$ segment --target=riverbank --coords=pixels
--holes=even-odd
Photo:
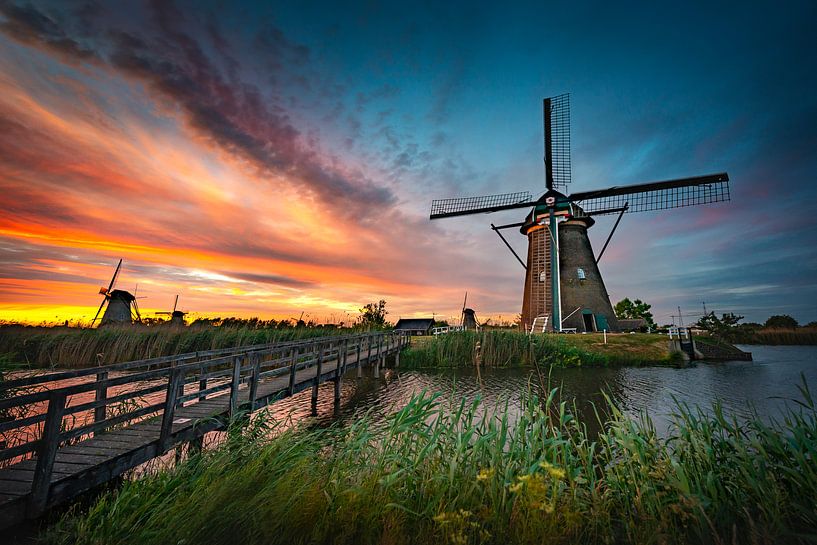
[[[247,429],[234,428],[222,447],[192,457],[171,470],[124,484],[119,490],[104,493],[84,511],[67,516],[46,535],[52,544],[275,543],[692,543],[805,543],[817,530],[813,500],[817,495],[817,473],[812,462],[817,455],[817,412],[805,388],[802,408],[769,425],[756,417],[740,424],[725,417],[717,406],[706,412],[677,406],[673,436],[659,439],[650,421],[628,418],[611,405],[600,433],[589,434],[587,424],[552,392],[543,399],[530,398],[520,407],[488,408],[479,401],[468,403],[421,393],[379,424],[367,416],[344,427],[283,429],[282,423],[258,418]]]
[[[483,367],[505,367],[535,365],[554,365],[558,367],[604,367],[622,365],[636,366],[655,365],[678,365],[682,363],[681,355],[669,353],[667,337],[653,334],[608,334],[605,339],[603,334],[569,335],[529,335],[514,331],[487,331],[479,332],[467,331],[429,337],[413,337],[411,347],[401,355],[401,364],[411,368],[455,367],[479,365]]]

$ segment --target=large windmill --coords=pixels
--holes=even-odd
[[[122,259],[120,259],[109,284],[108,288],[100,287],[99,294],[103,295],[103,299],[94,318],[91,323],[92,327],[107,302],[107,306],[100,322],[100,326],[104,326],[110,324],[130,324],[134,322],[140,322],[141,318],[135,296],[129,292],[124,290],[114,289],[115,284],[122,265]]]
[[[574,329],[580,331],[618,330],[617,322],[603,281],[598,268],[598,262],[624,213],[662,210],[730,200],[728,177],[726,173],[626,186],[616,186],[566,195],[562,193],[571,181],[569,95],[544,98],[544,154],[546,190],[537,200],[528,192],[436,200],[432,201],[430,219],[435,219],[515,209],[529,208],[530,212],[522,222],[491,226],[526,270],[522,315],[522,321],[526,331]],[[594,216],[618,213],[618,218],[598,257],[594,256],[586,231],[595,223]],[[523,262],[500,231],[517,226],[528,239],[527,261]]]

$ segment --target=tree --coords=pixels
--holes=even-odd
[[[725,341],[730,341],[734,340],[738,333],[738,322],[743,319],[743,316],[739,316],[732,313],[724,313],[720,319],[716,316],[714,312],[709,312],[700,318],[697,325],[701,328],[707,331],[713,336],[721,339]]]
[[[794,329],[798,327],[798,323],[795,319],[788,315],[774,315],[767,320],[764,325],[765,328],[786,329]]]
[[[360,309],[360,322],[362,326],[369,328],[377,328],[384,327],[386,324],[385,316],[389,313],[385,310],[386,305],[386,301],[381,299],[378,303],[369,303]]]
[[[614,310],[617,317],[623,319],[644,319],[648,327],[654,329],[656,325],[653,319],[653,315],[650,311],[651,305],[637,299],[632,302],[629,298],[625,298],[616,304]]]

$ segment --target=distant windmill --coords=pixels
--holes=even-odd
[[[177,294],[174,301],[173,310],[169,312],[167,311],[156,312],[155,315],[171,315],[170,325],[177,326],[185,326],[184,316],[188,313],[178,310],[177,309],[179,295]]]
[[[669,209],[730,200],[728,177],[726,173],[626,186],[618,186],[566,195],[561,192],[571,180],[569,95],[564,95],[544,99],[545,174],[546,192],[534,201],[529,191],[477,197],[432,200],[430,220],[522,208],[532,209],[524,221],[500,226],[490,225],[526,270],[522,315],[522,321],[526,330],[541,329],[560,331],[567,328],[583,331],[618,330],[618,324],[597,265],[624,213]],[[595,223],[592,216],[618,213],[618,218],[598,257],[594,257],[586,230]],[[528,256],[524,263],[499,230],[518,226],[522,234],[528,237]]]
[[[467,308],[467,293],[466,291],[461,314],[461,324],[465,330],[479,330],[479,325],[477,321],[475,312],[472,308]]]
[[[100,326],[111,324],[130,324],[134,322],[140,322],[141,318],[135,296],[128,291],[122,290],[114,289],[115,284],[122,265],[122,259],[120,259],[108,287],[100,287],[99,294],[103,295],[103,300],[91,324],[93,326],[107,302],[107,306],[100,322]]]

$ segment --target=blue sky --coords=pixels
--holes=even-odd
[[[813,3],[609,4],[360,3],[340,9],[333,3],[125,3],[114,11],[110,5],[6,2],[0,12],[0,60],[23,94],[46,100],[31,67],[52,66],[43,79],[59,89],[58,71],[115,104],[104,114],[122,125],[122,139],[146,129],[171,136],[224,185],[219,189],[254,207],[252,184],[337,219],[338,232],[355,234],[344,263],[328,249],[314,247],[292,235],[255,225],[253,242],[284,256],[321,263],[327,269],[314,272],[293,299],[275,299],[275,315],[306,304],[318,316],[381,296],[393,303],[393,314],[456,314],[463,290],[480,316],[516,315],[521,305],[522,270],[487,225],[518,220],[512,213],[428,222],[428,207],[432,198],[543,189],[541,98],[567,92],[572,95],[573,191],[725,171],[730,174],[733,201],[713,206],[626,215],[600,265],[613,302],[627,296],[652,302],[659,323],[678,307],[698,313],[704,300],[711,311],[740,313],[753,322],[784,312],[803,322],[817,320],[817,227],[814,216],[817,133],[817,62],[814,45],[817,9]],[[18,167],[2,183],[37,187],[45,175],[35,161]],[[132,256],[133,273],[161,277],[163,268],[146,253]],[[215,246],[248,253],[247,242],[225,225]],[[590,232],[597,252],[614,221],[604,218]],[[70,94],[52,90],[53,112],[65,112]],[[202,312],[218,312],[225,299],[193,300]],[[21,210],[14,225],[31,222],[37,210]],[[181,214],[190,207],[180,200],[174,209],[157,202],[164,212]],[[393,280],[362,288],[364,275]],[[8,247],[19,247],[22,234],[6,234]],[[160,293],[184,290],[168,278]],[[255,311],[250,301],[232,308],[241,313]],[[122,251],[94,255],[100,263]],[[514,245],[523,252],[525,239],[515,234]],[[241,185],[231,175],[255,179]],[[185,228],[163,223],[156,230]],[[272,276],[287,276],[284,266]]]

